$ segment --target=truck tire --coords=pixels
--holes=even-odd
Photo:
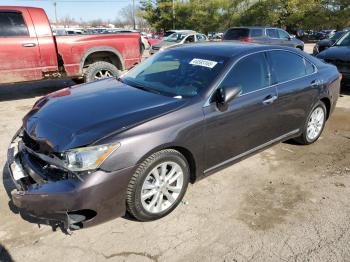
[[[98,80],[105,78],[113,77],[117,77],[121,74],[117,67],[112,64],[107,62],[99,61],[100,62],[95,62],[89,65],[84,74],[84,82],[90,82]]]

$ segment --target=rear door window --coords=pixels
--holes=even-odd
[[[26,25],[23,18],[22,14],[18,12],[0,11],[0,37],[4,37],[23,36],[29,36],[29,33]]]
[[[289,39],[290,37],[290,36],[286,31],[282,30],[278,30],[278,34],[280,39]]]
[[[304,58],[294,53],[286,51],[282,51],[278,50],[279,51],[272,51],[268,52],[269,57],[271,61],[271,67],[274,74],[274,84],[283,82],[295,79],[302,77],[306,75],[306,70],[305,65]]]
[[[268,37],[273,38],[279,38],[279,35],[277,30],[275,29],[266,29],[266,33]]]
[[[251,29],[250,32],[250,37],[262,37],[263,35],[263,30],[261,29]]]
[[[245,28],[234,28],[227,30],[223,37],[223,40],[238,40],[242,38],[247,38],[249,35],[249,29]]]
[[[270,80],[268,66],[266,58],[265,53],[261,52],[262,53],[253,54],[246,57],[239,61],[233,68],[223,82],[221,86],[241,86],[242,90],[242,94],[253,92],[266,87],[270,85]]]

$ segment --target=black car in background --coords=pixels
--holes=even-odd
[[[334,44],[334,45],[326,50],[325,50],[317,55],[317,58],[323,59],[325,62],[330,63],[336,65],[340,73],[342,73],[344,81],[349,82],[350,80],[350,31],[346,33]]]
[[[313,55],[315,55],[315,56],[324,50],[329,48],[329,47],[333,46],[335,42],[341,38],[346,32],[347,31],[338,31],[336,32],[328,38],[318,41],[315,45],[313,51]]]
[[[279,28],[261,27],[235,27],[229,29],[224,33],[223,37],[223,41],[234,41],[249,42],[258,44],[271,45],[275,45],[292,47],[297,48],[304,51],[304,42],[296,38],[291,36],[289,33],[284,30]]]
[[[293,138],[301,144],[312,144],[319,138],[327,120],[335,107],[339,92],[339,74],[335,66],[326,63],[294,48],[230,43],[189,44],[161,52],[149,58],[118,79],[112,78],[61,90],[40,99],[23,119],[23,126],[14,137],[8,151],[8,165],[17,190],[12,191],[12,198],[15,205],[21,209],[25,209],[34,216],[48,219],[67,228],[80,228],[93,225],[129,213],[139,220],[146,221],[157,219],[169,214],[182,200],[189,182],[194,182],[279,142]]]

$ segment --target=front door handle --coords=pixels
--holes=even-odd
[[[271,95],[267,96],[263,101],[264,106],[265,105],[272,104],[277,98],[277,96],[275,95],[271,96],[273,95]]]
[[[25,43],[21,45],[24,47],[34,47],[37,45],[34,43]]]

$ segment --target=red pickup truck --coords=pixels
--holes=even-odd
[[[113,76],[118,76],[119,72],[130,68],[141,61],[141,57],[140,47],[141,39],[139,33],[122,33],[116,34],[94,35],[56,36],[53,35],[49,21],[44,10],[40,8],[24,7],[2,6],[0,9],[0,83],[9,83],[56,78],[83,78],[87,82],[106,77]]]

